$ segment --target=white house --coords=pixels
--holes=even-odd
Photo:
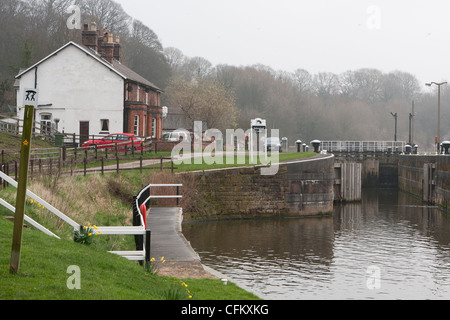
[[[89,135],[102,135],[125,132],[156,139],[160,139],[162,135],[162,115],[163,111],[160,105],[160,95],[163,91],[127,67],[120,62],[120,46],[118,37],[115,42],[112,35],[105,30],[102,37],[94,24],[85,26],[83,32],[83,44],[70,42],[29,68],[20,72],[16,77],[17,88],[17,111],[19,119],[23,119],[23,102],[24,90],[32,88],[39,90],[39,104],[35,112],[35,121],[58,128],[59,132],[80,134],[80,144],[88,139]]]

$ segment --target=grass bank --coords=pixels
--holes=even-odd
[[[202,159],[187,158],[180,164],[176,164],[175,172],[198,171],[216,169],[235,167],[242,166],[263,165],[268,163],[268,161],[262,160],[255,156],[253,163],[248,153],[247,155],[238,157],[236,155],[228,160],[226,156],[213,157],[215,156],[202,157]],[[277,162],[284,162],[309,158],[318,155],[315,153],[302,153],[290,152],[288,153],[279,153],[279,157]],[[166,168],[170,168],[171,164],[167,162],[163,164]],[[273,163],[274,159],[269,156],[268,160]],[[160,165],[153,165],[154,167],[158,167]]]
[[[13,228],[13,223],[3,218],[5,214],[4,210],[0,210],[0,300],[254,300],[258,298],[233,284],[223,285],[220,280],[196,279],[179,279],[164,277],[149,273],[136,263],[114,255],[94,246],[85,246],[66,239],[58,240],[47,236],[35,230],[29,229],[24,230],[20,272],[16,275],[10,275],[9,270]],[[79,268],[81,289],[69,290],[70,284],[76,284],[70,276],[76,275],[69,270],[72,265]]]

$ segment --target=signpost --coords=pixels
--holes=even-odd
[[[34,110],[38,104],[38,91],[35,89],[26,89],[24,96],[24,106],[25,104],[24,120],[21,147],[20,163],[19,174],[18,187],[16,199],[16,209],[14,223],[14,227],[10,267],[10,273],[14,274],[19,272],[21,251],[25,208],[25,203],[27,188],[28,173],[31,147],[31,139],[34,116]]]
[[[254,164],[254,148],[256,147],[258,157],[260,154],[260,134],[265,136],[266,138],[266,120],[265,120],[259,118],[251,120],[251,125],[250,146],[250,163]],[[254,133],[256,133],[256,142],[255,140]],[[258,159],[257,157],[256,162]]]

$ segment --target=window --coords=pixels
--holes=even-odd
[[[101,129],[102,133],[108,133],[109,131],[109,120],[105,119],[100,120],[101,122]]]
[[[51,124],[52,118],[52,114],[41,114],[41,133],[44,134],[49,134],[51,133],[52,123]]]
[[[131,139],[131,138],[126,135],[118,135],[117,138],[118,141],[127,141]]]
[[[134,134],[137,136],[139,136],[139,115],[136,115],[134,118]]]
[[[156,138],[156,122],[157,124],[156,118],[152,118],[152,138]]]

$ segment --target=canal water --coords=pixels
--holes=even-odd
[[[341,300],[356,299],[360,300],[373,299],[379,300],[404,299],[450,299],[450,216],[397,190],[364,190],[362,203],[344,205],[336,208],[333,217],[317,218],[298,218],[203,222],[183,225],[183,233],[200,256],[203,264],[218,271],[239,285],[246,287],[269,300],[321,300],[334,299]]]

